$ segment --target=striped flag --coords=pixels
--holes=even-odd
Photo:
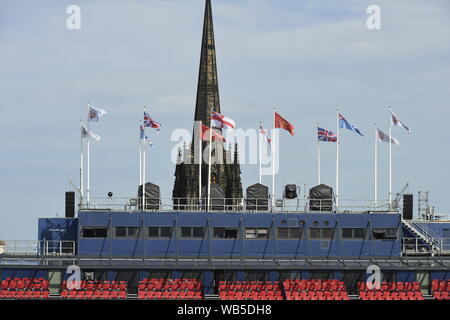
[[[262,123],[260,122],[259,126],[260,132],[264,137],[269,146],[269,148],[271,148],[271,144],[272,140],[268,135],[266,130],[262,127]]]
[[[211,126],[214,127],[222,129],[224,127],[228,127],[233,128],[235,127],[235,123],[232,119],[218,113],[214,111],[211,111]]]
[[[318,132],[318,141],[321,142],[337,142],[337,135],[334,133],[328,130],[326,130],[320,127],[317,128]]]

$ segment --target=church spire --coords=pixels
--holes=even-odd
[[[195,120],[200,121],[208,127],[210,124],[210,109],[220,113],[220,106],[218,82],[216,59],[216,54],[213,23],[211,0],[206,0],[202,41],[199,73],[195,114]]]

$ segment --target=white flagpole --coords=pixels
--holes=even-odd
[[[84,185],[83,174],[84,166],[83,143],[83,134],[80,134],[81,139],[80,140],[80,199],[80,203],[81,205],[83,200],[84,194]],[[81,130],[83,130],[83,124],[82,120],[80,120]]]
[[[321,167],[320,150],[320,142],[317,136],[317,159],[318,179],[318,183],[320,186],[321,182]],[[317,127],[319,127],[319,123],[317,123]]]
[[[275,125],[276,127],[275,119],[275,115],[276,109],[274,106],[273,111],[273,124],[272,139],[273,143],[272,148],[272,211],[275,212],[275,207],[276,203],[275,198],[275,163],[276,155],[275,157],[276,151],[276,132]]]
[[[389,115],[389,209],[392,210],[392,145],[391,141],[392,137],[392,129],[391,112]],[[390,112],[391,111],[391,107],[389,107]]]
[[[145,130],[145,126],[143,126],[144,134],[144,136],[142,140],[142,146],[143,156],[142,160],[143,160],[142,168],[143,172],[142,185],[142,206],[144,212],[146,208],[145,202],[146,194],[146,185],[145,187],[146,181],[146,145]],[[144,113],[146,109],[144,106]]]
[[[338,213],[339,203],[339,151],[340,139],[339,120],[339,109],[337,109],[337,115],[336,113],[337,121],[337,128],[336,130],[337,134],[336,153],[336,192],[335,196],[336,206],[336,210]]]
[[[139,142],[139,186],[142,186],[142,189],[143,187],[143,179],[142,172],[143,172],[142,168],[143,164],[142,149],[143,149],[142,140],[143,140],[141,136],[141,128],[143,129],[142,125],[142,121],[140,121],[139,124],[140,133]],[[143,206],[143,201],[142,204]]]
[[[87,108],[88,112],[87,119],[87,129],[89,134],[87,138],[87,185],[86,189],[87,199],[87,203],[89,206],[90,198],[90,129],[89,110],[89,103],[88,101]]]
[[[375,156],[374,167],[374,207],[376,210],[378,199],[378,146],[378,141],[376,123],[375,126],[375,142],[374,140],[375,147],[374,158]]]
[[[261,126],[262,126],[260,121],[260,127],[258,128],[259,136],[258,134],[259,140],[259,146],[258,144],[259,150],[259,182],[261,185],[262,181],[262,145],[261,141],[262,139]]]
[[[203,154],[202,150],[203,138],[203,134],[202,123],[200,120],[199,125],[199,135],[200,133],[199,140],[199,205],[201,205],[202,193],[202,170]]]
[[[210,197],[211,183],[211,179],[212,153],[212,129],[211,112],[210,114],[210,118],[209,137],[209,154],[208,173],[208,179],[207,198],[207,204],[208,212],[210,209]]]

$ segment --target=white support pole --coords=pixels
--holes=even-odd
[[[90,129],[89,110],[89,103],[88,101],[87,108],[88,113],[87,118],[87,129],[89,133],[89,135],[87,138],[87,182],[86,191],[87,199],[87,203],[89,206],[90,198]]]
[[[84,170],[84,164],[83,145],[83,138],[84,140],[83,134],[80,134],[80,178],[80,203],[81,205],[83,200],[84,194],[84,176],[83,178]],[[81,129],[82,131],[83,124],[82,120],[80,120]]]
[[[199,205],[201,205],[202,195],[202,173],[203,153],[202,147],[203,143],[203,136],[202,123],[200,120],[199,125],[199,147],[198,145],[199,151],[199,160],[198,158],[199,164]]]
[[[262,181],[262,142],[261,144],[262,136],[261,127],[261,123],[260,121],[260,126],[258,129],[258,133],[259,133],[258,137],[259,145],[258,143],[259,153],[259,182],[261,185]]]
[[[275,115],[276,109],[274,106],[273,111],[273,122],[272,141],[273,142],[272,149],[272,211],[275,212],[275,207],[276,203],[275,198],[275,169],[276,149],[276,132],[275,125],[276,127],[275,119]]]
[[[389,115],[389,210],[392,210],[392,126],[391,115]],[[391,110],[391,107],[388,108]]]
[[[338,212],[339,206],[339,152],[340,138],[339,114],[339,110],[338,108],[336,116],[337,118],[337,128],[336,130],[337,134],[336,153],[336,191],[335,196],[336,208],[336,212]]]
[[[212,126],[211,115],[210,113],[210,117],[209,136],[209,154],[208,173],[208,179],[207,198],[207,206],[208,212],[210,209],[210,201],[211,179],[212,159]]]
[[[143,188],[143,184],[142,167],[142,163],[143,165],[142,158],[142,151],[143,147],[142,144],[142,140],[141,135],[139,138],[139,186],[142,186]],[[140,120],[139,127],[140,131],[140,136],[142,133],[141,132],[142,128],[143,130],[142,123]]]
[[[321,165],[320,148],[320,142],[318,136],[317,138],[317,161],[318,179],[318,185],[322,184],[321,183]],[[319,127],[319,123],[317,123],[317,127]]]
[[[375,125],[375,132],[374,151],[374,198],[374,209],[378,208],[377,207],[378,201],[378,140],[376,124]]]

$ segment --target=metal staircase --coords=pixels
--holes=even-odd
[[[402,217],[402,226],[406,229],[412,234],[428,245],[432,253],[437,253],[441,251],[439,240],[439,236],[432,231],[424,225],[422,225],[405,220]]]

